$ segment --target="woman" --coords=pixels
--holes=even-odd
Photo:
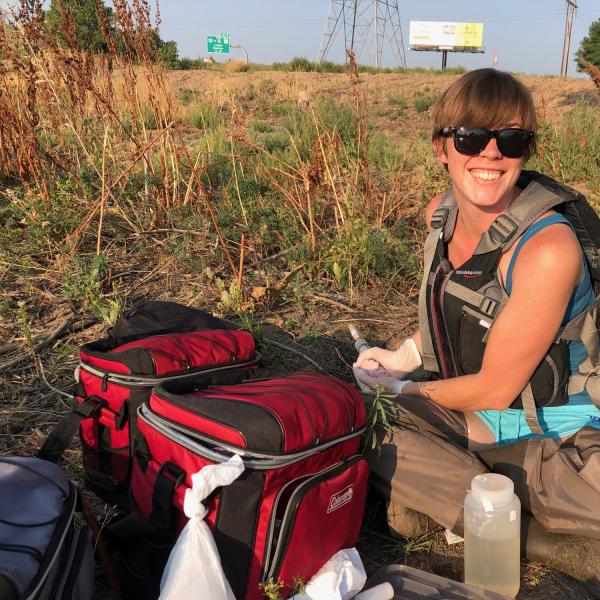
[[[536,116],[529,90],[512,75],[492,69],[482,69],[465,74],[445,91],[434,110],[433,141],[436,155],[448,172],[452,188],[443,196],[435,196],[426,208],[426,220],[431,232],[425,247],[426,266],[419,304],[420,329],[395,352],[373,347],[360,355],[355,365],[356,378],[363,384],[399,394],[395,414],[396,427],[380,458],[373,461],[376,484],[388,489],[393,511],[395,503],[421,510],[446,526],[460,530],[460,507],[469,479],[459,479],[454,486],[458,493],[448,496],[451,485],[440,488],[438,499],[411,489],[420,486],[419,477],[423,471],[422,456],[429,453],[423,434],[431,441],[477,452],[525,440],[546,439],[565,440],[586,427],[600,428],[600,412],[576,375],[579,366],[591,370],[597,351],[597,336],[585,346],[579,338],[581,321],[596,297],[580,243],[567,219],[551,207],[574,198],[575,192],[537,174],[522,173],[523,162],[535,151]],[[440,372],[440,379],[413,383],[409,374],[423,363],[428,370]],[[437,482],[442,479],[446,465],[429,464]],[[600,514],[592,516],[595,537],[600,537]],[[464,471],[466,476],[487,468],[481,463]],[[413,453],[413,465],[405,466],[407,453]]]

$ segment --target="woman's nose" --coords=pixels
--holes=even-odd
[[[499,148],[498,147],[496,138],[492,137],[488,142],[485,148],[480,152],[480,156],[484,156],[488,158],[493,159],[502,158],[503,156]]]

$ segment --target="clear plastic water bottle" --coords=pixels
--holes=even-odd
[[[503,594],[514,598],[519,590],[520,580],[520,501],[514,493],[514,484],[509,478],[498,474],[490,473],[476,476],[472,481],[470,491],[465,498],[464,509],[464,539],[465,583]]]

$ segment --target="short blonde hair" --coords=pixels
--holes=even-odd
[[[449,126],[470,128],[481,127],[491,129],[518,118],[523,128],[536,132],[537,126],[536,112],[532,96],[528,88],[514,76],[509,73],[490,68],[485,68],[468,72],[446,89],[434,107],[432,140],[439,138],[442,129]],[[534,137],[525,156],[525,160],[535,153],[536,146]]]

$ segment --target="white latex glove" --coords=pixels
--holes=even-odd
[[[372,371],[373,360],[377,363],[390,375],[397,379],[402,379],[417,368],[422,365],[422,360],[418,350],[416,344],[412,338],[408,338],[404,342],[397,350],[391,351],[376,347],[361,352],[354,366],[367,371]]]
[[[375,391],[376,387],[379,386],[383,388],[385,392],[396,394],[400,394],[405,386],[411,381],[409,380],[400,380],[388,374],[373,374],[372,372],[353,367],[354,375],[363,391],[369,391],[364,388],[370,388],[370,391]]]

